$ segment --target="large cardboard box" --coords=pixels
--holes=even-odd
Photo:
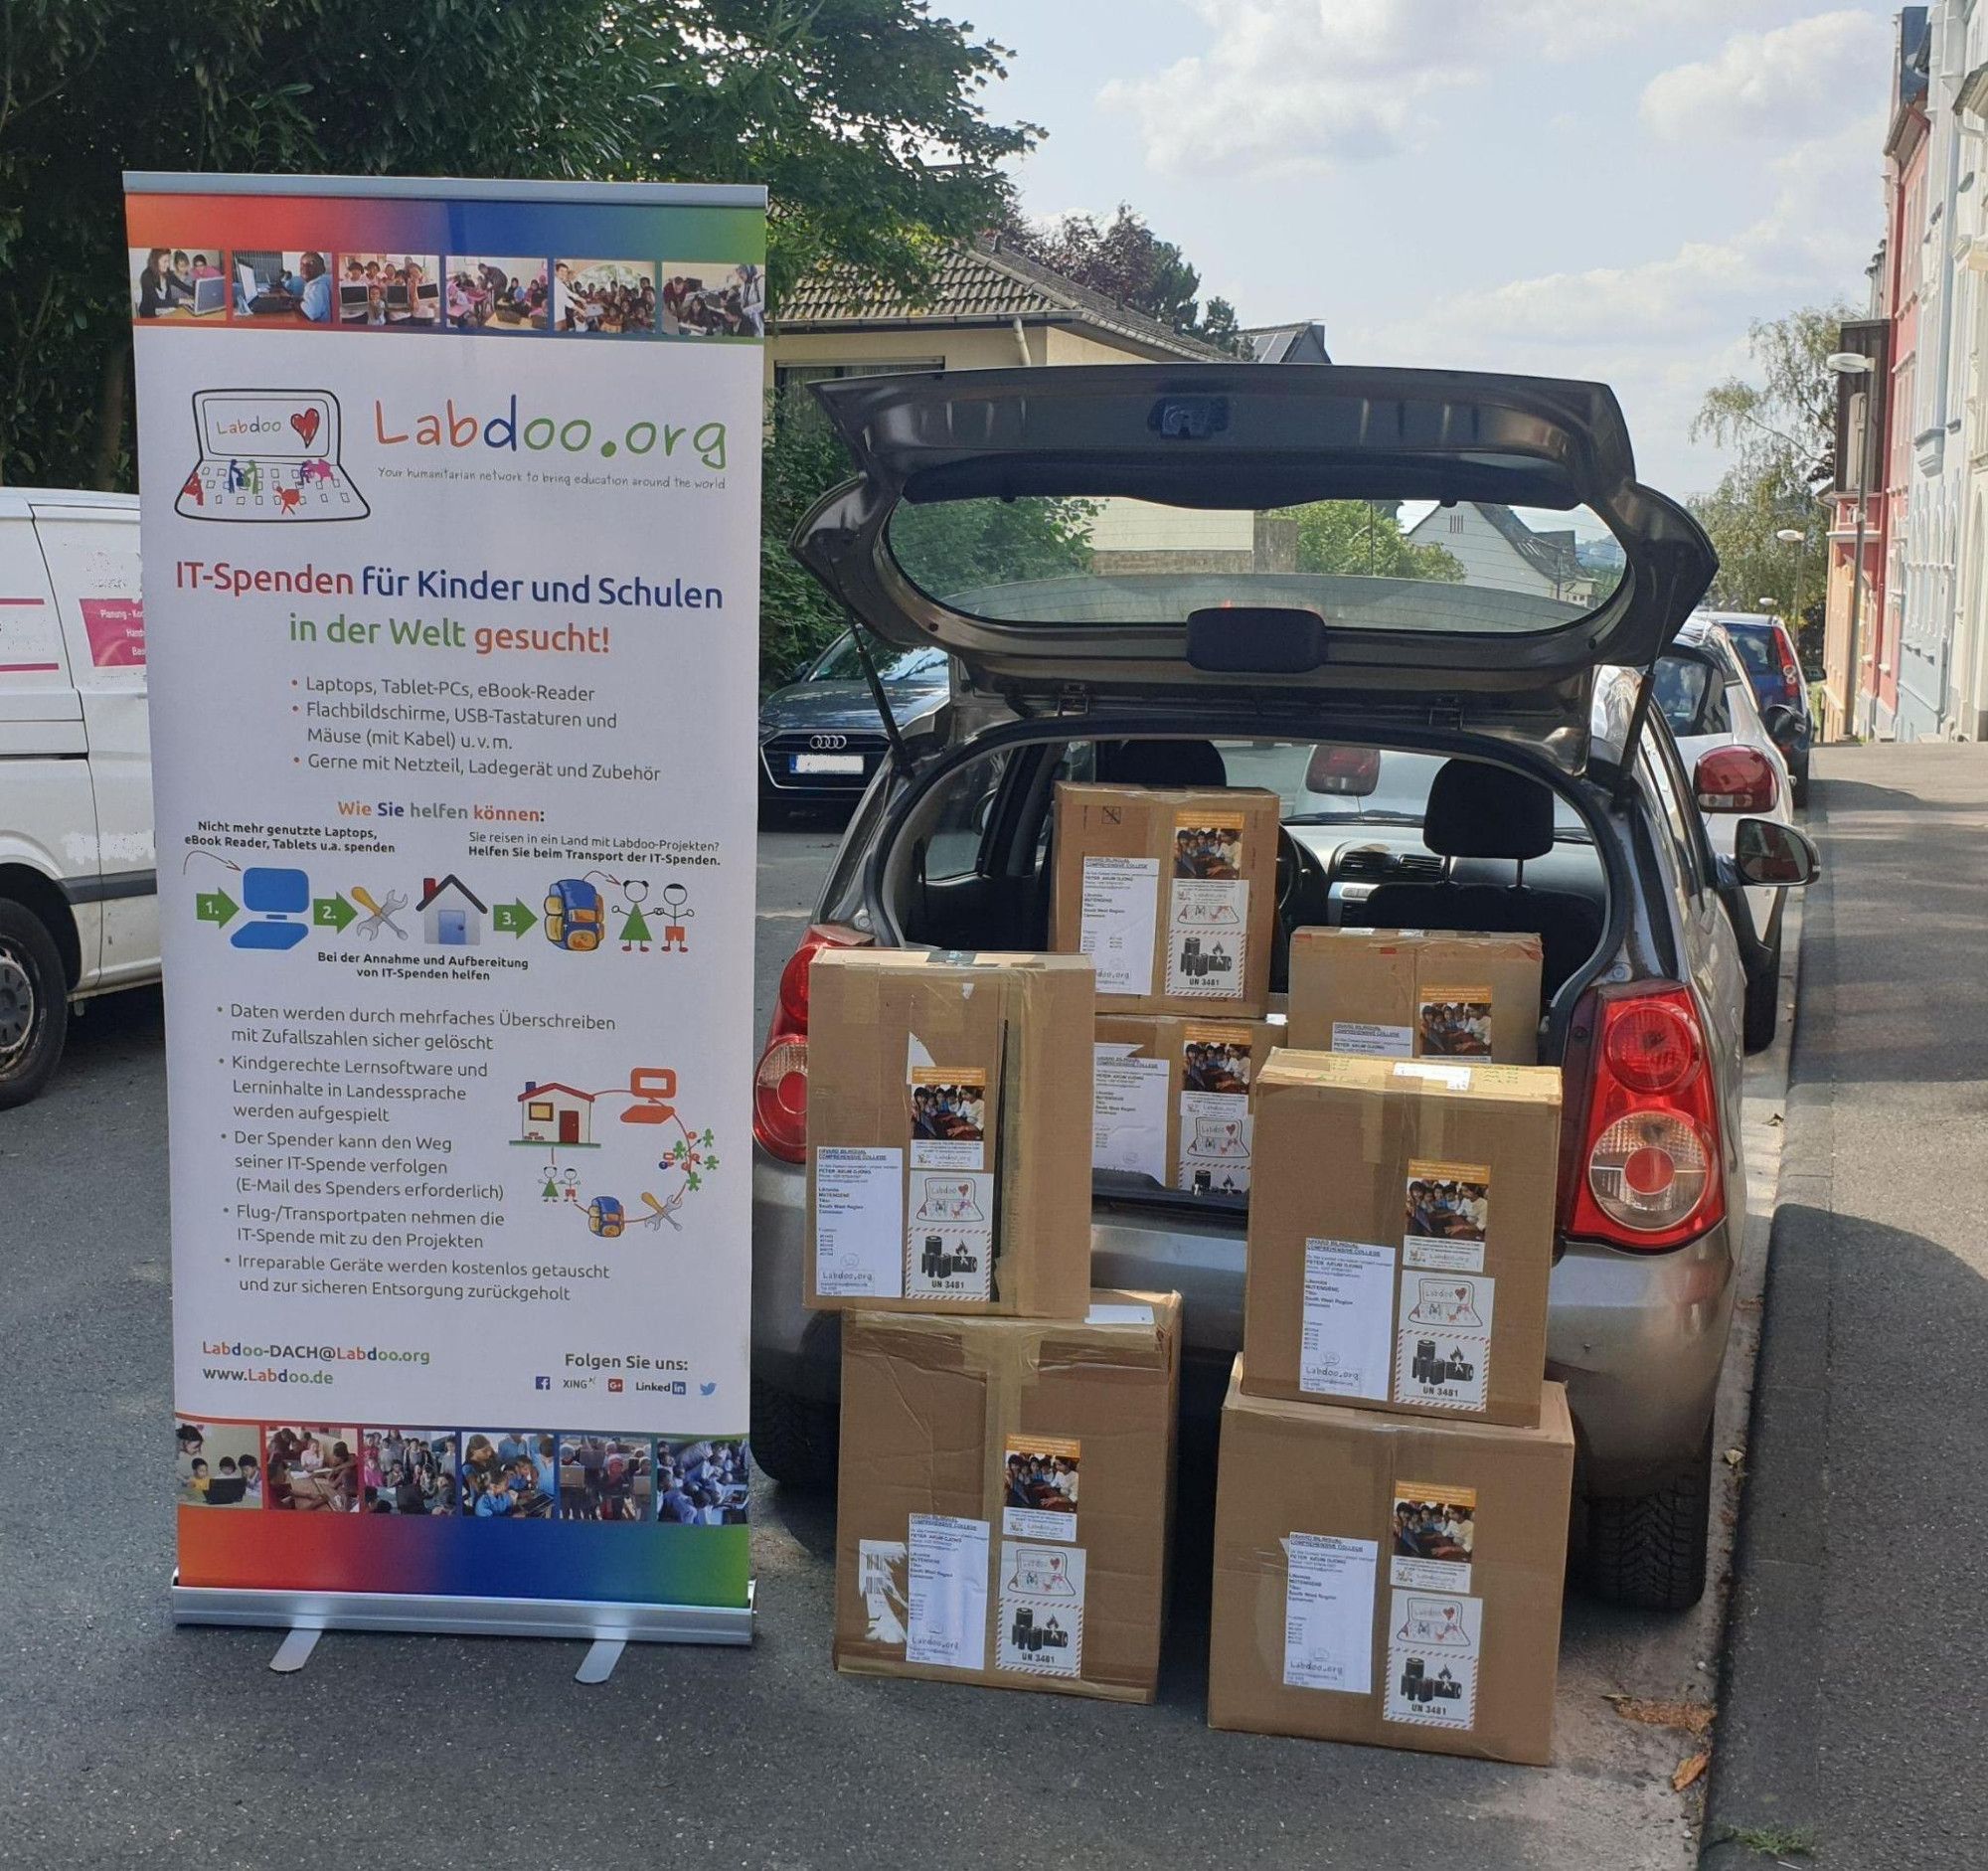
[[[1265,1021],[1197,1021],[1168,1016],[1099,1016],[1095,1027],[1092,1169],[1148,1175],[1165,1187],[1195,1194],[1245,1194],[1249,1186],[1252,1136],[1250,1095],[1255,1079],[1284,1035],[1282,1027]]]
[[[857,1311],[844,1319],[834,1652],[838,1669],[1150,1703],[1155,1695],[1165,1615],[1182,1307],[1177,1293],[1096,1291],[1083,1318],[1072,1321],[966,1319]]]
[[[1281,811],[1277,794],[1262,788],[1175,789],[1066,782],[1056,788],[1052,948],[1088,955],[1096,965],[1098,1012],[1258,1018],[1266,1011],[1275,914],[1275,872]]]
[[[1391,1058],[1443,1057],[1518,1065],[1537,1064],[1543,947],[1537,936],[1347,928],[1305,927],[1292,932],[1289,954],[1289,1043],[1297,1048]]]
[[[1533,1422],[1545,1365],[1546,1321],[1554,1239],[1562,1087],[1557,1069],[1390,1061],[1279,1049],[1257,1079],[1244,1316],[1245,1385],[1254,1395],[1525,1425]]]
[[[820,1309],[873,1306],[1080,1318],[1090,1285],[1091,967],[1076,956],[846,948],[820,952],[810,973],[806,1304]]]
[[[1222,1420],[1212,1607],[1209,1719],[1214,1728],[1354,1742],[1537,1765],[1549,1765],[1574,1442],[1563,1386],[1543,1384],[1534,1429],[1436,1423],[1251,1397],[1242,1382],[1247,1354],[1233,1377]]]

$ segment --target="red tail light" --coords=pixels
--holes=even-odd
[[[1701,811],[1721,813],[1754,813],[1771,811],[1777,800],[1778,784],[1772,763],[1757,748],[1735,746],[1715,749],[1701,757],[1695,768],[1693,782],[1697,803]]]
[[[798,1163],[805,1159],[809,978],[814,957],[825,948],[866,945],[872,939],[862,932],[836,925],[812,925],[783,968],[763,1052],[755,1073],[753,1096],[753,1135],[762,1148],[781,1160]]]
[[[1686,987],[1662,982],[1635,987],[1599,988],[1575,1017],[1575,1039],[1568,1060],[1570,1088],[1581,1088],[1567,1111],[1568,1146],[1563,1153],[1562,1217],[1566,1234],[1639,1252],[1671,1249],[1703,1234],[1725,1217],[1724,1175],[1715,1080],[1696,1003]]]

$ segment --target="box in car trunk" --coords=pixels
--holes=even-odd
[[[1536,1429],[1441,1423],[1268,1400],[1247,1394],[1246,1357],[1239,1362],[1223,1409],[1212,1605],[1209,1723],[1219,1729],[1353,1742],[1534,1765],[1550,1764],[1574,1441],[1563,1386],[1545,1382],[1535,1403]]]
[[[1258,1078],[1255,1094],[1243,1331],[1244,1386],[1252,1395],[1521,1425],[1534,1422],[1544,1373],[1548,1295],[1554,1242],[1562,1085],[1557,1069],[1367,1058],[1278,1050]]]
[[[1088,1299],[1090,1251],[1091,966],[1078,956],[849,948],[823,950],[810,971],[806,1304],[821,1309],[874,1306],[1079,1318]]]
[[[1097,966],[1097,1011],[1258,1018],[1267,1008],[1274,922],[1280,805],[1276,793],[1261,788],[1180,789],[1067,782],[1056,787],[1052,948],[1088,955]]]
[[[834,1661],[845,1672],[958,1681],[1141,1703],[1154,1700],[1165,1615],[1182,1304],[1177,1293],[1096,1291],[1083,1318],[1062,1321],[957,1318],[857,1311],[844,1319]]]
[[[1092,1169],[1146,1174],[1165,1187],[1199,1194],[1247,1192],[1251,1154],[1250,1093],[1257,1077],[1285,1030],[1266,1021],[1188,1020],[1172,1016],[1099,1016],[1095,1025]]]
[[[1411,930],[1306,927],[1292,932],[1289,952],[1289,1043],[1297,1048],[1391,1058],[1447,1057],[1516,1065],[1537,1064],[1543,944],[1537,936]]]

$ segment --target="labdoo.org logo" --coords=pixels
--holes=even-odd
[[[373,439],[383,447],[470,449],[480,447],[503,451],[573,456],[589,454],[605,460],[625,456],[685,464],[692,461],[722,473],[728,465],[728,425],[718,420],[684,422],[638,416],[630,420],[597,421],[585,415],[567,416],[521,409],[518,393],[495,409],[480,414],[446,399],[442,411],[405,409],[381,397],[373,402]]]

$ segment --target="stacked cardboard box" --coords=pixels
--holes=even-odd
[[[1249,1095],[1283,1029],[1266,1021],[1195,1021],[1166,1016],[1101,1016],[1095,1026],[1092,1168],[1146,1175],[1166,1187],[1198,1194],[1242,1194],[1249,1188],[1252,1140]]]
[[[1057,787],[1055,807],[1055,863],[1051,946],[1062,953],[1083,953],[1095,963],[1098,1012],[1259,1019],[1268,1003],[1280,807],[1276,793],[1260,788],[1178,789],[1066,782]]]
[[[1210,1712],[1216,1726],[1362,1741],[1518,1761],[1548,1760],[1573,1449],[1563,1391],[1544,1382],[1547,1301],[1553,1252],[1560,1109],[1559,1073],[1544,1069],[1278,1051],[1257,1079],[1243,1343],[1223,1418]]]
[[[1292,932],[1289,954],[1289,1044],[1296,1048],[1385,1058],[1439,1057],[1517,1065],[1537,1063],[1543,947],[1538,936],[1413,930],[1306,927]]]
[[[1545,1766],[1550,1760],[1574,1439],[1563,1386],[1548,1383],[1538,1391],[1539,1426],[1522,1429],[1412,1419],[1249,1396],[1246,1352],[1223,1413],[1213,1591],[1209,1720],[1217,1728],[1364,1743]]]
[[[850,948],[823,950],[810,971],[806,1304],[819,1309],[890,1307],[1030,1316],[1081,1317],[1089,1295],[1090,1166],[1085,1144],[1091,1109],[1091,967],[1077,956]]]
[[[1165,1612],[1180,1342],[1180,1297],[1171,1293],[1097,1291],[1082,1316],[1068,1320],[969,1318],[859,1311],[844,1316],[834,1656],[838,1669],[1150,1703],[1155,1696]]]

